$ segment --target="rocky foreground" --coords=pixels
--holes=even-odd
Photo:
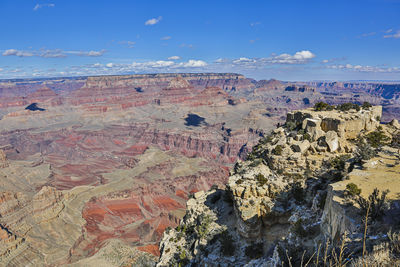
[[[308,109],[288,113],[285,124],[277,128],[255,146],[245,161],[239,161],[232,170],[225,191],[214,187],[211,191],[195,193],[188,201],[186,214],[177,228],[166,230],[160,244],[161,256],[157,266],[355,266],[393,266],[398,264],[400,237],[400,159],[399,150],[400,126],[397,119],[388,124],[381,124],[382,106],[345,104],[334,107],[321,102]]]

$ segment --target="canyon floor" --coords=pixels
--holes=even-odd
[[[284,121],[288,111],[312,106],[319,101],[334,103],[356,102],[361,103],[365,101],[383,105],[382,121],[400,117],[399,85],[372,83],[290,83],[273,80],[256,81],[237,74],[159,74],[0,81],[0,266],[58,266],[62,265],[81,266],[116,266],[154,262],[159,258],[159,242],[166,228],[177,226],[185,213],[186,202],[192,193],[210,189],[213,184],[222,189],[228,180],[229,170],[238,159],[244,159],[258,140]]]

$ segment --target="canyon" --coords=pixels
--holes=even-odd
[[[379,120],[387,122],[394,118],[400,119],[399,84],[363,82],[346,83],[338,82],[286,82],[274,80],[257,81],[235,73],[182,73],[178,74],[155,74],[12,80],[0,80],[0,265],[9,266],[33,265],[58,266],[117,266],[157,261],[160,254],[159,243],[166,228],[178,226],[185,214],[187,200],[198,192],[216,188],[224,189],[229,177],[229,171],[238,160],[244,160],[261,138],[267,136],[276,126],[286,121],[286,114],[293,110],[311,107],[320,100],[332,104],[368,102],[384,106]]]

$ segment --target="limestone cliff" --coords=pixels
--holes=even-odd
[[[317,267],[322,260],[321,255],[316,256],[317,251],[326,253],[326,259],[332,263],[338,260],[336,247],[346,243],[346,249],[341,255],[346,261],[356,263],[361,251],[364,227],[362,219],[365,214],[365,203],[371,202],[371,206],[381,202],[379,217],[371,209],[368,235],[366,240],[369,257],[374,257],[377,245],[388,244],[387,231],[391,227],[398,232],[398,219],[392,217],[400,211],[396,205],[400,189],[400,157],[393,141],[399,133],[398,123],[394,122],[388,125],[381,125],[379,121],[383,110],[380,106],[368,107],[361,108],[355,105],[350,108],[338,107],[331,110],[320,110],[310,109],[291,112],[287,116],[286,124],[274,130],[256,145],[245,161],[235,163],[225,190],[214,188],[210,192],[198,192],[188,201],[186,215],[178,227],[166,231],[160,245],[161,254],[158,266],[305,266],[300,260],[309,260]],[[374,188],[382,192],[390,188],[391,194],[383,193],[382,198]],[[394,263],[394,256],[388,254],[387,262]],[[373,201],[370,194],[377,194]]]

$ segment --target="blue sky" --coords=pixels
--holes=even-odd
[[[0,0],[0,79],[14,78],[167,72],[237,72],[256,79],[307,80],[400,80],[400,0],[331,0],[229,1],[172,1],[73,0]]]

